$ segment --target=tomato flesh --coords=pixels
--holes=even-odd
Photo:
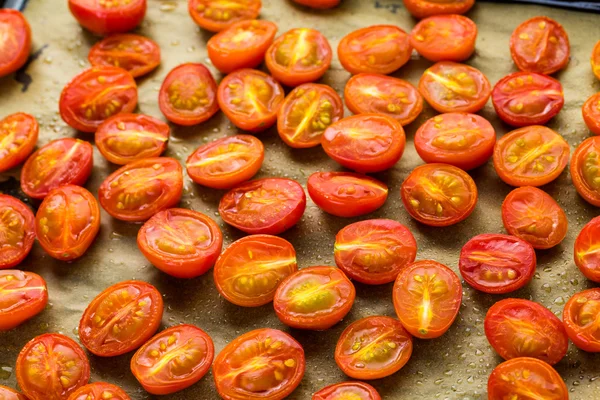
[[[600,217],[596,217],[586,224],[577,237],[574,248],[574,256],[576,264],[585,277],[595,282],[600,282],[600,252],[597,250],[600,249]]]
[[[411,44],[420,55],[433,62],[444,61],[454,61],[458,62],[466,60],[473,54],[478,30],[476,24],[470,19],[461,15],[436,15],[424,19],[417,24],[412,31],[410,36]]]
[[[160,63],[161,56],[160,49],[157,43],[150,39],[140,35],[132,34],[119,34],[112,35],[96,43],[90,50],[88,57],[90,64],[94,66],[113,66],[123,68],[135,78],[145,75],[157,68]]]
[[[598,41],[594,47],[590,61],[591,62],[592,70],[595,76],[599,79],[600,79],[600,41]]]
[[[188,0],[188,7],[190,15],[196,24],[209,31],[215,32],[219,32],[230,27],[236,23],[245,20],[252,20],[257,18],[262,5],[261,0]]]
[[[7,116],[0,121],[0,172],[4,172],[17,166],[23,162],[32,152],[37,142],[39,129],[37,121],[33,116],[23,113],[18,113]]]
[[[600,333],[597,327],[597,321],[600,314],[600,288],[594,288],[578,292],[569,299],[564,308],[563,313],[563,321],[565,328],[570,340],[579,348],[587,352],[595,353],[600,352]]]
[[[45,280],[40,276],[34,273],[17,270],[0,270],[0,331],[4,331],[12,329],[20,325],[43,311],[47,304],[48,300],[48,292]]]
[[[326,387],[320,390],[313,395],[312,400],[340,400],[344,399],[355,400],[381,400],[381,397],[375,388],[368,384],[361,382],[343,382]]]
[[[35,231],[34,216],[29,207],[19,200],[9,195],[0,194],[0,270],[14,267],[21,263],[30,252],[35,240]]]
[[[84,386],[75,391],[74,393],[69,396],[69,400],[107,400],[105,399],[114,400],[130,400],[130,398],[124,390],[114,385],[102,382],[95,382]]]
[[[597,135],[600,135],[600,93],[596,93],[596,94],[590,97],[584,104],[582,108],[582,114],[585,122],[591,132]]]
[[[577,191],[581,197],[589,203],[600,208],[600,136],[596,136],[585,140],[579,145],[573,155],[570,166],[571,178]]]
[[[145,16],[147,5],[146,0],[121,0],[101,1],[93,0],[69,0],[69,8],[72,14],[83,27],[96,34],[105,35],[130,31],[137,27],[141,22]]]
[[[28,400],[25,396],[10,388],[2,385],[0,385],[0,398],[4,400]]]
[[[421,19],[435,15],[454,14],[465,14],[475,4],[475,0],[402,0],[407,10],[416,18]]]
[[[4,8],[0,10],[0,78],[14,72],[21,68],[26,62],[29,56],[31,49],[31,30],[29,24],[21,12],[12,9]]]

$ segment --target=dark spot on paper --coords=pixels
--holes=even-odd
[[[34,204],[35,202],[33,201],[26,195],[21,191],[20,181],[11,176],[3,180],[0,180],[0,193],[14,197],[20,200],[36,211],[38,204]]]
[[[39,49],[30,55],[26,63],[16,72],[15,76],[15,80],[23,85],[22,88],[22,92],[26,92],[32,82],[32,78],[26,71],[31,63],[39,58],[43,52],[48,46],[48,44],[45,44]]]
[[[403,5],[399,3],[383,4],[379,1],[375,1],[373,6],[377,9],[381,9],[382,8],[387,10],[394,14],[395,14],[399,11],[398,10],[403,8]]]

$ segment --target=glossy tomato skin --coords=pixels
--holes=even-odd
[[[31,30],[29,24],[21,12],[11,9],[6,8],[0,10],[0,25],[7,36],[0,41],[0,78],[14,72],[21,68],[26,62],[31,51]]]
[[[324,211],[330,214],[341,217],[355,217],[368,214],[380,208],[385,203],[388,193],[388,188],[384,183],[368,176],[354,173],[344,172],[315,172],[309,178],[307,182],[307,189],[310,196],[314,203]]]
[[[325,330],[336,324],[346,316],[352,307],[356,294],[354,286],[342,271],[334,267],[323,266],[305,268],[294,273],[284,279],[277,288],[273,301],[275,312],[280,321],[289,326],[296,329]]]
[[[214,357],[214,347],[212,339],[206,332],[192,325],[178,325],[160,332],[138,349],[131,360],[131,371],[147,392],[156,395],[164,395],[174,393],[184,389],[198,382],[209,370]]]
[[[474,237],[465,244],[461,250],[459,261],[460,272],[466,282],[475,289],[489,294],[503,294],[517,290],[529,283],[535,273],[536,261],[535,249],[527,242],[514,236],[499,234],[482,234]]]
[[[575,263],[585,277],[595,282],[600,282],[600,254],[594,250],[600,245],[600,217],[596,217],[586,224],[577,237],[574,246],[574,255]]]
[[[130,400],[130,398],[125,391],[117,386],[108,383],[100,382],[93,382],[95,383],[88,384],[78,389],[69,396],[68,400],[103,400],[107,399],[114,400]]]
[[[204,274],[213,266],[222,249],[223,236],[219,227],[210,217],[196,211],[179,208],[171,208],[157,213],[144,224],[138,233],[137,240],[138,247],[142,253],[155,267],[172,276],[179,278],[193,278]]]
[[[282,238],[270,235],[251,235],[242,238],[229,245],[217,260],[214,269],[214,279],[217,289],[222,296],[230,302],[239,306],[248,307],[257,307],[267,304],[273,300],[275,292],[281,281],[298,270],[295,250],[291,243]]]
[[[1,385],[0,386],[0,397],[4,400],[28,400],[25,396],[16,391],[11,388]]]
[[[496,83],[492,92],[492,102],[497,114],[505,123],[517,127],[536,125],[544,125],[560,112],[564,104],[564,97],[562,85],[559,81],[545,75],[529,72],[516,72],[505,77]]]
[[[590,131],[596,135],[600,135],[600,93],[596,93],[587,100],[584,104],[582,108],[582,112],[583,118]]]
[[[508,133],[498,140],[494,149],[493,161],[496,172],[505,183],[512,186],[542,186],[556,179],[564,170],[569,160],[570,148],[564,138],[549,128],[542,126],[528,126]]]
[[[23,162],[32,152],[37,142],[39,130],[39,126],[36,119],[31,115],[24,113],[14,113],[0,120],[0,172],[4,172],[17,166]]]
[[[138,348],[152,337],[160,325],[163,312],[163,303],[162,296],[155,287],[147,283],[139,281],[124,281],[111,286],[95,297],[86,309],[80,321],[79,328],[79,337],[82,344],[92,353],[101,357],[110,357],[124,354]]]
[[[528,300],[509,298],[497,302],[489,308],[484,321],[485,334],[490,344],[499,355],[506,360],[521,357],[532,357],[553,365],[557,363],[566,355],[568,347],[568,337],[562,322],[551,311],[540,304]]]
[[[600,173],[598,169],[600,165],[600,156],[598,155],[600,150],[600,136],[596,136],[584,140],[577,148],[573,155],[570,166],[571,178],[576,189],[580,196],[589,203],[600,208]]]
[[[248,68],[256,68],[263,62],[267,51],[274,39],[277,29],[277,25],[273,22],[261,20],[245,20],[237,23],[211,37],[207,43],[207,49],[208,55],[213,65],[221,72],[227,74],[239,69]]]
[[[409,36],[406,32],[394,25],[375,25],[356,30],[348,34],[340,41],[337,51],[340,62],[345,69],[352,74],[366,73],[389,74],[399,69],[409,61],[412,51]]]
[[[448,1],[426,0],[402,0],[407,10],[416,18],[421,19],[437,15],[452,14],[464,14],[475,4],[475,0],[452,0]]]
[[[4,232],[0,240],[0,270],[14,267],[21,263],[27,256],[30,252],[35,240],[35,229],[34,216],[30,208],[18,199],[8,195],[0,194],[0,226],[0,231]]]
[[[85,0],[69,0],[69,8],[72,14],[83,27],[96,34],[105,35],[116,33],[123,33],[132,30],[139,25],[145,16],[147,5],[145,0],[134,0],[130,1],[122,0],[118,0],[108,3]]]
[[[35,199],[42,199],[53,189],[67,184],[82,185],[86,182],[91,173],[93,165],[93,147],[87,142],[81,140],[69,138],[55,140],[40,148],[27,159],[21,171],[21,188],[25,194]]]
[[[47,304],[48,300],[48,292],[45,280],[40,276],[34,273],[17,270],[0,270],[0,331],[4,331],[12,329],[20,325],[43,311]]]
[[[565,328],[570,340],[579,348],[587,352],[597,353],[600,352],[600,341],[597,336],[596,321],[600,312],[600,288],[594,288],[579,292],[571,297],[566,304],[563,311],[563,321]]]
[[[183,175],[182,168],[178,161],[172,158],[164,157],[158,157],[138,160],[120,168],[107,177],[100,186],[98,197],[102,208],[113,217],[122,221],[135,222],[144,222],[158,212],[175,206],[180,200],[183,189]]]
[[[188,174],[194,182],[214,189],[229,189],[250,179],[260,170],[264,159],[264,146],[260,140],[250,135],[237,135],[223,138],[201,146],[188,157],[186,164]]]
[[[533,187],[522,187],[514,190],[508,194],[502,205],[502,217],[504,225],[509,234],[516,236],[528,242],[536,249],[549,249],[559,244],[566,236],[568,228],[568,221],[565,212],[552,197],[540,189]]]
[[[591,59],[590,59],[592,70],[595,76],[599,79],[600,79],[600,41],[598,41],[595,46],[592,53]]]
[[[96,43],[90,50],[88,57],[90,64],[94,66],[113,66],[123,68],[135,78],[145,75],[157,68],[160,63],[161,57],[160,48],[157,43],[150,39],[140,35],[134,34],[116,34],[108,37]]]
[[[517,27],[512,34],[510,40],[510,47],[513,60],[518,68],[523,71],[545,74],[551,74],[563,68],[568,64],[570,55],[570,47],[568,35],[560,23],[550,18],[543,16],[539,16],[530,19],[524,22]]]
[[[415,26],[412,31],[410,37],[412,47],[421,55],[427,59],[434,62],[445,61],[453,61],[458,62],[466,60],[472,55],[475,50],[475,44],[478,30],[476,24],[470,19],[461,15],[436,15],[424,19]]]
[[[313,395],[312,400],[337,400],[347,398],[357,400],[381,400],[381,397],[375,388],[368,384],[357,381],[355,382],[346,382],[330,385],[320,390]]]
[[[292,393],[299,384],[304,375],[306,362],[303,348],[296,340],[286,333],[273,329],[266,328],[251,331],[238,337],[228,344],[217,356],[213,365],[213,375],[218,393],[225,400],[267,399],[272,400],[282,400]]]
[[[66,400],[75,391],[88,383],[90,376],[90,366],[86,355],[81,347],[73,340],[61,334],[52,333],[38,336],[29,341],[23,348],[18,356],[15,370],[17,381],[24,395],[31,400]]]
[[[204,29],[214,32],[220,32],[243,20],[252,20],[258,17],[262,4],[261,0],[230,0],[226,1],[222,0],[188,0],[188,10],[194,22]]]
[[[401,197],[405,207],[409,214],[418,221],[426,225],[440,227],[449,226],[460,222],[467,218],[474,210],[478,199],[478,191],[474,181],[466,172],[454,166],[446,164],[425,164],[414,169],[402,184],[401,191]]]
[[[277,235],[289,229],[298,223],[306,208],[306,196],[302,187],[293,180],[281,178],[265,178],[247,182],[235,187],[223,196],[219,204],[219,214],[225,222],[249,234],[266,234]]]

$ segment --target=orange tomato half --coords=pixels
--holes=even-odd
[[[584,140],[577,148],[573,155],[570,165],[571,178],[577,191],[582,198],[589,203],[600,208],[600,136],[596,136]]]

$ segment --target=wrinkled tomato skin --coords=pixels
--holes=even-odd
[[[48,302],[48,294],[47,285],[44,279],[40,276],[34,273],[17,270],[0,270],[0,331],[6,331],[14,328],[37,315],[44,310]],[[0,399],[2,394],[0,390]]]
[[[192,325],[178,325],[160,332],[138,349],[131,360],[130,367],[133,374],[147,392],[156,395],[165,395],[177,392],[191,386],[203,378],[210,369],[214,356],[214,345],[212,340],[206,332]],[[168,360],[164,365],[161,360]],[[157,363],[160,369],[156,371]],[[172,376],[178,373],[182,376]]]
[[[570,166],[571,178],[576,189],[580,196],[586,201],[592,205],[600,208],[600,185],[599,181],[600,173],[598,168],[600,165],[600,156],[598,155],[600,150],[600,136],[596,136],[584,140],[577,148],[573,155]]]
[[[79,23],[83,27],[96,34],[105,35],[130,31],[139,25],[145,16],[147,5],[145,0],[134,0],[129,2],[121,0],[117,0],[105,5],[96,1],[82,0],[69,0],[69,8],[72,14]]]
[[[598,41],[594,47],[590,61],[591,63],[592,70],[595,76],[599,79],[600,79],[600,41]]]
[[[0,194],[0,232],[2,232],[0,239],[0,270],[14,267],[21,263],[31,251],[35,238],[35,218],[30,208],[18,199],[8,195]]]
[[[188,10],[194,22],[202,28],[212,32],[220,32],[243,20],[252,20],[258,17],[262,4],[261,0],[232,0],[224,1],[202,0],[188,0]],[[232,10],[239,11],[239,14],[231,15]],[[225,13],[229,13],[229,17],[225,18]],[[219,4],[222,8],[218,8]]]
[[[598,338],[596,324],[600,310],[600,288],[594,288],[579,292],[573,295],[566,304],[563,311],[563,322],[569,338],[578,348],[587,352],[596,353],[600,352],[600,338]]]
[[[383,206],[387,198],[388,192],[387,186],[382,182],[368,176],[354,173],[344,172],[315,172],[309,178],[307,182],[307,189],[310,196],[314,203],[321,209],[330,214],[341,217],[355,217],[371,213]]]
[[[442,1],[442,2],[434,0],[402,0],[407,10],[417,19],[421,19],[437,15],[454,14],[463,14],[470,10],[475,3],[475,0],[460,0]]]
[[[427,59],[434,62],[445,61],[453,61],[458,62],[466,60],[475,52],[475,44],[478,31],[476,24],[470,19],[461,15],[436,15],[421,20],[413,29],[410,36],[412,47],[421,55]]]
[[[506,360],[521,357],[532,357],[553,365],[557,363],[566,355],[568,347],[568,337],[562,322],[548,309],[540,304],[527,300],[510,298],[498,301],[488,310],[484,322],[485,334],[490,344],[499,355]]]
[[[43,199],[53,189],[67,184],[82,185],[86,182],[91,173],[93,165],[93,147],[87,142],[70,138],[56,139],[40,148],[29,157],[23,166],[21,173],[21,188],[25,194],[35,199]]]
[[[117,386],[108,383],[100,382],[93,382],[95,383],[88,384],[78,389],[69,396],[68,400],[103,400],[107,399],[112,400],[131,400],[125,391]]]
[[[313,395],[312,400],[337,400],[347,398],[357,400],[381,400],[381,397],[375,388],[368,384],[357,381],[355,382],[346,382],[330,385],[320,390]]]
[[[584,121],[591,132],[596,135],[600,135],[600,93],[596,93],[587,100],[584,104],[582,108],[582,113]]]
[[[0,121],[0,172],[4,172],[17,166],[23,162],[32,152],[38,140],[39,126],[36,119],[31,115],[23,113],[16,113],[6,117]]]
[[[586,278],[596,282],[600,283],[600,254],[596,250],[600,245],[600,217],[596,217],[586,224],[578,235],[575,242],[574,249],[574,255],[575,263]]]
[[[136,349],[149,340],[160,326],[163,312],[163,303],[162,296],[155,287],[145,282],[137,281],[124,281],[111,286],[95,297],[86,309],[79,323],[79,334],[80,342],[92,353],[101,357],[110,357],[124,354]],[[131,330],[132,325],[138,329]]]
[[[0,40],[0,48],[3,58],[0,58],[0,77],[8,75],[20,69],[26,62],[31,51],[31,32],[30,25],[21,12],[11,9],[6,8],[0,10],[0,26],[5,25],[7,37]],[[14,37],[17,46],[13,51],[9,53],[9,49],[5,49],[5,46],[13,42],[9,40]]]
[[[527,242],[517,237],[500,234],[482,234],[474,237],[465,244],[461,250],[459,261],[459,270],[465,281],[476,290],[492,294],[502,294],[511,292],[521,288],[529,283],[534,274],[537,260],[534,248]]]
[[[90,64],[94,66],[113,66],[122,68],[129,72],[135,78],[140,77],[149,73],[159,66],[161,59],[161,55],[160,48],[157,43],[150,39],[140,35],[132,34],[116,34],[108,37],[96,43],[90,50],[88,57]]]
[[[25,396],[16,391],[11,388],[1,385],[0,386],[0,398],[4,400],[28,400]]]

